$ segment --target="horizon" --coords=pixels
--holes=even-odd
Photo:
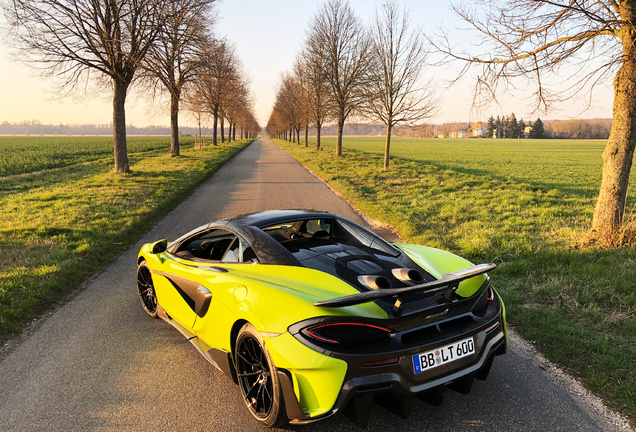
[[[112,128],[112,123],[44,123],[36,119],[13,122],[4,121],[0,122],[0,126],[8,124],[14,126],[30,124],[45,127],[82,127],[105,128]],[[453,121],[440,123],[424,122],[411,125],[404,125],[402,124],[394,126],[394,129],[405,128],[416,128],[424,125],[437,126],[441,126],[445,124],[467,124],[480,122],[485,123],[489,120],[485,119],[465,121]],[[544,119],[538,116],[541,121],[545,123],[574,120],[593,121],[612,121],[613,117],[575,118]],[[138,129],[167,129],[168,131],[165,135],[169,135],[170,124],[149,124],[144,126],[140,126],[132,124],[127,124],[125,128]],[[358,126],[381,127],[387,127],[383,124],[364,121],[352,121],[345,121],[345,126]],[[336,123],[327,122],[323,123],[322,129],[336,127]],[[180,129],[198,129],[198,125],[180,125]],[[201,130],[211,130],[211,126],[205,126],[201,125]],[[531,123],[537,119],[528,119],[527,121]],[[315,127],[310,125],[309,130],[315,129]],[[0,133],[0,136],[6,136],[7,134]],[[260,129],[262,130],[266,129],[264,125]],[[113,134],[104,134],[104,136],[109,136]],[[523,118],[518,118],[519,121],[524,120]],[[165,136],[162,134],[157,134],[157,136]],[[226,125],[225,130],[230,129]]]

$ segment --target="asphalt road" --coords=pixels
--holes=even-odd
[[[48,316],[21,342],[0,359],[0,431],[260,431],[240,400],[238,388],[204,359],[175,329],[158,319],[150,319],[143,311],[135,294],[136,254],[142,244],[162,238],[173,239],[189,230],[212,220],[241,213],[278,208],[314,208],[338,213],[364,225],[361,217],[322,183],[270,141],[256,141],[236,157],[144,236],[139,243],[123,254],[71,301]],[[434,407],[416,400],[412,416],[404,421],[378,406],[372,414],[367,431],[542,431],[604,431],[600,421],[592,416],[579,401],[524,355],[511,348],[507,355],[496,358],[490,377],[484,382],[476,381],[470,395],[461,395],[448,390],[442,407]],[[356,431],[360,429],[340,414],[322,422],[288,428],[297,431]]]

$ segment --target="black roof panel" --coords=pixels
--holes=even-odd
[[[274,210],[242,215],[225,219],[219,222],[226,221],[228,225],[236,228],[244,226],[253,226],[261,228],[286,222],[296,221],[304,219],[333,218],[335,214],[314,210]]]

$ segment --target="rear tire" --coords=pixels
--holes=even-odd
[[[138,295],[142,306],[148,315],[152,317],[157,317],[157,299],[151,275],[151,273],[146,261],[142,261],[138,266],[137,275],[137,281]]]
[[[242,397],[250,413],[262,425],[268,427],[281,427],[288,421],[276,368],[260,334],[251,324],[247,323],[241,329],[236,340],[235,351],[235,360],[238,382]]]

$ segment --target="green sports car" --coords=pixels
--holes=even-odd
[[[165,239],[143,246],[138,256],[137,287],[142,306],[149,316],[162,318],[180,331],[210,362],[237,383],[250,414],[264,426],[277,427],[287,423],[308,423],[342,412],[360,425],[366,425],[375,402],[403,417],[409,416],[415,396],[440,405],[445,386],[468,394],[474,378],[485,379],[496,355],[505,353],[507,342],[504,304],[485,273],[496,267],[492,264],[474,265],[454,254],[423,246],[388,242],[355,223],[334,214],[314,211],[282,210],[245,215],[210,223],[194,230],[169,244]]]

